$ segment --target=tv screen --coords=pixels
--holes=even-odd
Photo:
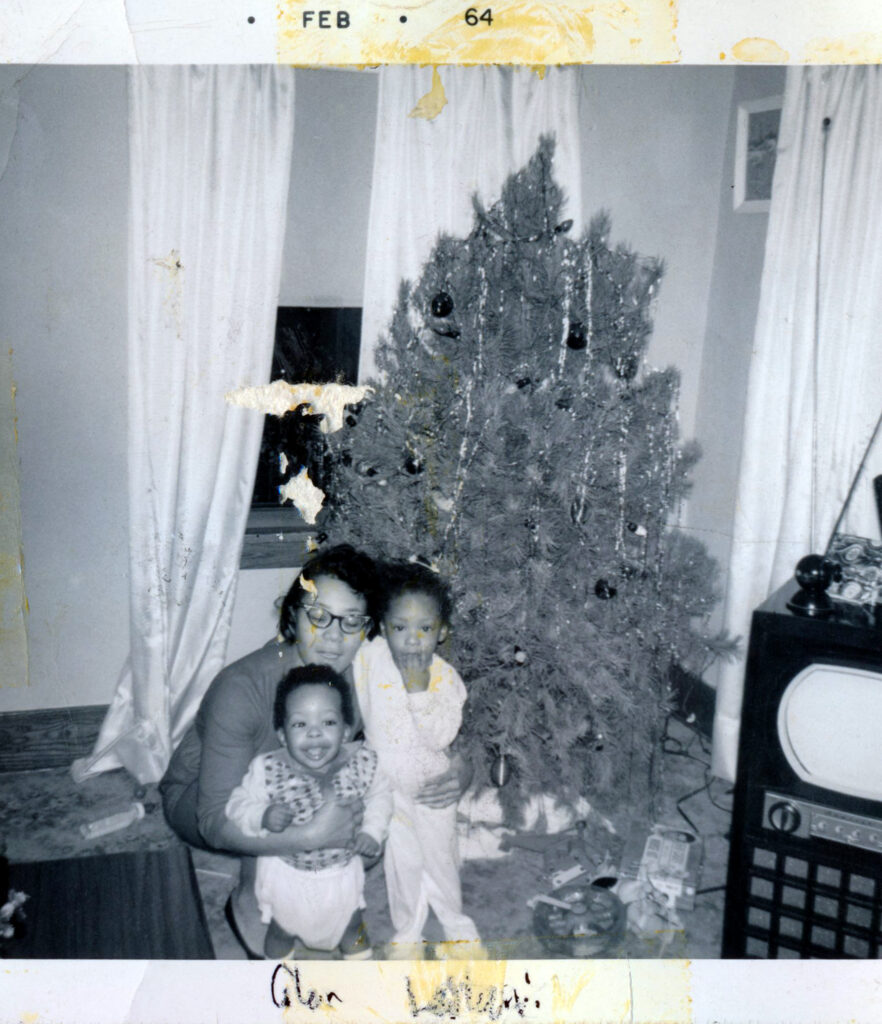
[[[828,790],[882,802],[882,674],[862,669],[817,663],[801,671],[786,687],[778,710],[778,732],[782,749],[791,767],[802,780]]]

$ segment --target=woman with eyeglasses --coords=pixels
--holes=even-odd
[[[273,704],[278,683],[290,669],[307,665],[325,665],[344,675],[352,691],[356,720],[353,735],[361,729],[350,666],[360,644],[373,633],[377,568],[371,559],[348,545],[338,545],[311,558],[294,582],[281,605],[279,638],[225,668],[208,687],[195,720],[175,752],[160,787],[166,818],[173,829],[190,845],[241,855],[240,880],[225,908],[229,924],[251,958],[260,957],[253,951],[263,949],[265,932],[254,895],[256,856],[278,856],[327,847],[344,847],[353,841],[363,818],[361,802],[328,802],[306,823],[264,836],[247,836],[225,815],[226,802],[256,755],[278,748],[279,740],[273,725]],[[452,802],[461,792],[454,773],[439,778],[428,798]]]

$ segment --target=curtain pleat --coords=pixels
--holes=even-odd
[[[92,756],[73,766],[78,777],[123,765],[142,782],[159,780],[174,747],[194,717],[203,693],[224,662],[244,533],[264,418],[258,413],[226,405],[224,394],[238,386],[268,382],[271,367],[293,136],[294,82],[291,68],[149,66],[130,70],[129,416],[130,654]]]
[[[791,576],[797,560],[811,552],[823,553],[882,407],[882,349],[877,336],[882,310],[882,187],[882,69],[875,67],[788,68],[751,369],[724,618],[727,628],[747,641],[752,610]],[[721,778],[735,779],[744,667],[744,659],[719,667],[712,770]],[[879,538],[879,523],[873,502],[871,477],[882,471],[882,445],[874,445],[866,479],[857,488],[842,529],[870,538]]]

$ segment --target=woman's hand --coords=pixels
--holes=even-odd
[[[416,797],[417,802],[436,809],[444,808],[458,801],[468,786],[472,776],[471,768],[460,755],[454,754],[451,758],[450,767],[443,773],[427,781],[421,788]]]

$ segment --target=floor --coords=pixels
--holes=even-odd
[[[142,849],[158,849],[178,841],[164,822],[155,786],[140,787],[123,771],[107,773],[77,785],[63,768],[40,771],[0,774],[0,835],[10,862],[45,860]],[[709,777],[707,749],[703,739],[682,722],[671,720],[665,742],[665,779],[656,820],[670,826],[692,828],[702,840],[702,867],[694,907],[667,918],[631,916],[632,923],[643,927],[639,933],[630,927],[623,938],[596,955],[619,956],[713,958],[720,954],[731,795],[727,784]],[[548,863],[539,852],[518,848],[500,855],[465,860],[461,873],[465,908],[475,920],[491,957],[534,959],[565,955],[588,956],[585,945],[548,948],[533,933],[533,911],[526,902],[535,895],[549,893]],[[236,878],[237,864],[233,858],[193,850],[193,859],[216,956],[220,959],[245,959],[224,918],[223,906]],[[585,833],[593,861],[592,874],[607,862],[603,874],[615,875],[630,823],[619,815],[613,821],[615,833],[600,825],[596,814]],[[392,934],[381,864],[367,873],[366,893],[368,926],[379,956]],[[143,802],[148,814],[125,830],[92,841],[81,837],[79,825],[122,809],[135,798]],[[439,938],[434,922],[430,921],[428,939]]]

